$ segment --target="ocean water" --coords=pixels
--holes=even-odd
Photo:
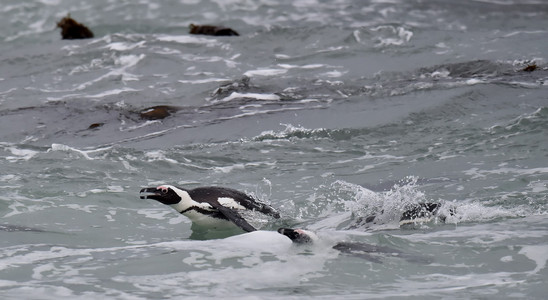
[[[540,0],[428,1],[381,0],[217,1],[6,0],[0,8],[0,290],[1,299],[166,299],[177,298],[300,299],[313,298],[336,299],[546,299],[548,272],[548,2]],[[220,239],[194,239],[190,221],[163,204],[138,198],[140,188],[169,183],[190,188],[205,185],[229,186],[256,196],[282,212],[281,220],[257,220],[262,230]],[[426,202],[438,202],[447,219],[400,227],[397,221],[407,206]],[[401,250],[402,257],[378,253],[374,261],[336,251],[332,246],[341,241],[364,243]],[[68,13],[95,33],[95,39],[62,40],[54,24]],[[296,246],[275,230],[280,227],[305,228],[316,232],[322,241],[307,247]],[[188,35],[189,23],[229,26],[241,34],[237,38]],[[154,121],[142,117],[141,112],[158,105],[171,105],[171,115]],[[377,214],[377,223],[363,223],[364,217]],[[522,70],[530,64],[538,66],[532,73]]]

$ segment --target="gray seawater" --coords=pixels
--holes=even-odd
[[[473,1],[314,1],[221,1],[133,1],[5,0],[0,8],[0,292],[1,299],[145,299],[192,298],[295,299],[315,297],[329,299],[401,298],[434,299],[546,299],[548,272],[548,3],[544,1],[495,0]],[[139,189],[166,183],[183,186],[222,185],[251,193],[281,211],[282,220],[253,219],[263,230],[221,239],[195,240],[189,220],[162,204],[138,198]],[[421,259],[413,260],[379,254],[377,263],[331,249],[340,240],[390,247]],[[406,206],[423,202],[439,202],[448,219],[399,228],[398,220]],[[63,41],[54,25],[67,13],[93,30],[95,39]],[[274,230],[283,226],[306,228],[317,232],[323,241],[311,247],[298,247]],[[240,37],[217,37],[188,35],[189,23],[225,25],[239,31]],[[144,120],[139,112],[154,105],[172,105],[178,110],[162,120]],[[379,216],[376,225],[359,222],[373,213]],[[538,65],[534,72],[522,71],[529,63]]]

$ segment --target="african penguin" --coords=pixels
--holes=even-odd
[[[280,218],[280,214],[271,207],[242,192],[228,188],[211,186],[209,187],[200,187],[190,190],[169,185],[160,185],[162,186],[141,189],[141,199],[152,199],[160,202],[173,208],[190,219],[194,224],[206,227],[214,227],[220,229],[224,229],[236,226],[247,232],[249,232],[257,230],[239,214],[243,211],[257,211],[269,216],[276,218]]]

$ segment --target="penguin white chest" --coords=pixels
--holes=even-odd
[[[205,214],[195,210],[191,210],[184,213],[183,215],[187,217],[195,224],[200,226],[218,229],[222,229],[224,228],[228,229],[237,228],[235,224],[228,220],[215,217],[209,214]]]
[[[221,216],[217,209],[212,206],[208,203],[204,202],[200,203],[193,201],[195,202],[191,205],[191,209],[186,210],[183,214],[191,220],[195,224],[206,227],[210,227],[219,229],[222,228],[232,228],[237,227],[234,223]],[[232,198],[228,197],[219,197],[217,201],[223,206],[235,210],[244,210],[246,209]]]
[[[220,197],[219,196],[218,201],[222,206],[234,209],[241,210],[246,210],[246,208],[237,202],[232,198],[228,197]]]

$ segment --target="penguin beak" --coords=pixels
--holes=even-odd
[[[150,199],[158,201],[166,205],[170,205],[178,203],[181,199],[172,189],[163,187],[157,188],[144,188],[140,190],[140,199]]]
[[[155,200],[167,205],[173,203],[170,203],[168,195],[165,189],[151,188],[142,188],[140,192],[140,199],[150,199]]]
[[[144,188],[140,190],[140,199],[151,199],[158,200],[157,198],[161,196],[161,192],[159,189],[155,188]],[[143,193],[151,193],[148,195]]]

